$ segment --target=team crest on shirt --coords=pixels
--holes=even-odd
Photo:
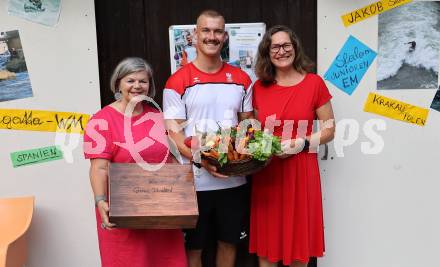
[[[226,74],[225,72],[227,82],[232,82],[233,81],[232,78],[232,74],[228,72]]]
[[[240,240],[241,240],[247,237],[246,231],[242,231],[240,234]]]
[[[198,77],[194,77],[193,79],[193,83],[200,83],[200,79]]]

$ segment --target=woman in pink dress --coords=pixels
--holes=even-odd
[[[90,180],[95,197],[97,228],[102,267],[155,267],[159,266],[176,267],[187,267],[184,247],[183,234],[180,229],[170,230],[143,229],[139,230],[116,228],[114,224],[110,223],[108,214],[109,206],[107,200],[108,178],[108,166],[110,162],[127,163],[132,163],[136,162],[134,158],[149,163],[158,163],[170,161],[162,115],[157,109],[140,100],[143,96],[154,97],[155,90],[151,67],[142,58],[128,58],[119,63],[113,73],[111,80],[111,88],[117,100],[96,113],[88,123],[84,136],[84,153],[86,158],[90,159]]]
[[[290,29],[284,26],[274,26],[266,32],[259,46],[256,67],[256,74],[259,79],[253,86],[253,103],[256,114],[263,127],[281,137],[283,153],[274,158],[267,167],[252,177],[250,251],[258,255],[260,267],[275,266],[279,260],[285,265],[300,267],[306,266],[310,257],[323,257],[324,247],[323,219],[319,167],[318,169],[317,154],[311,151],[319,144],[325,144],[334,138],[334,117],[330,100],[331,96],[323,80],[317,75],[311,73],[313,65],[305,55],[297,37]],[[314,119],[320,120],[320,131],[312,133]]]

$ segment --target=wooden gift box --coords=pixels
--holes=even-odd
[[[197,222],[198,216],[198,209],[191,164],[170,163],[163,165],[158,171],[146,171],[142,167],[135,163],[111,163],[109,167],[109,196],[110,210],[109,212],[110,222],[114,223],[121,228],[150,229],[165,229],[194,228]]]

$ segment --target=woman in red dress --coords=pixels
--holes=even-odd
[[[282,139],[282,153],[273,159],[267,167],[253,176],[252,183],[250,252],[258,254],[260,266],[275,266],[279,260],[285,265],[300,267],[306,266],[310,257],[323,257],[324,247],[323,220],[320,177],[316,151],[317,146],[331,141],[334,136],[334,117],[330,100],[331,96],[322,78],[312,73],[313,64],[305,55],[297,37],[290,29],[284,26],[274,26],[266,32],[259,46],[256,67],[256,73],[259,79],[255,84],[253,90],[253,103],[257,118],[265,129],[271,131]],[[313,133],[313,122],[317,119],[321,122],[319,131]]]
[[[184,245],[183,234],[180,229],[135,229],[113,228],[116,226],[109,222],[109,205],[107,200],[108,178],[108,167],[110,162],[125,163],[159,163],[170,162],[169,152],[166,139],[164,123],[162,115],[157,109],[140,100],[140,96],[154,97],[155,90],[151,67],[142,58],[127,58],[120,62],[114,71],[111,80],[111,88],[117,100],[97,112],[89,121],[84,136],[84,153],[86,158],[91,160],[90,177],[93,192],[95,196],[97,230],[102,267],[155,267],[159,266],[176,267],[187,267]],[[143,147],[138,147],[139,143]]]

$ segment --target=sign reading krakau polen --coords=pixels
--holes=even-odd
[[[364,111],[384,116],[393,119],[403,121],[409,123],[415,124],[421,126],[425,126],[426,122],[428,116],[429,110],[425,108],[419,107],[403,102],[373,93],[370,93],[367,99],[364,107]]]

